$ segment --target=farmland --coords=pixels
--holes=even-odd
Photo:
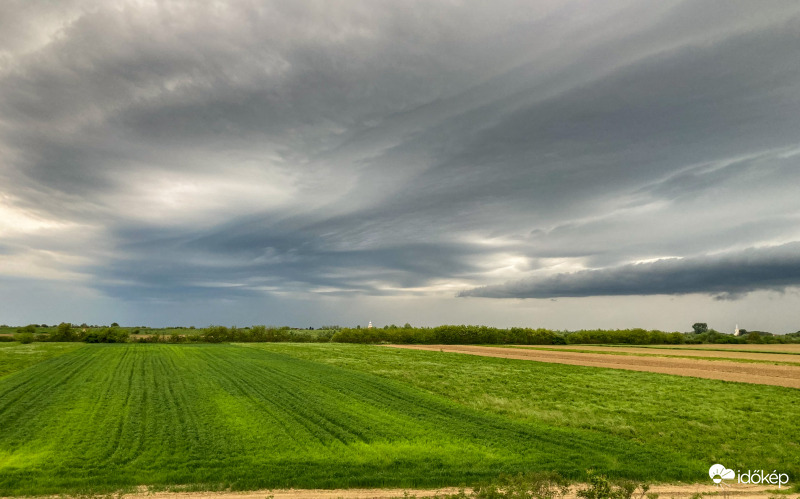
[[[723,357],[691,357],[675,355],[658,355],[626,352],[622,350],[596,352],[588,347],[584,349],[535,348],[510,346],[505,347],[462,345],[395,345],[396,348],[437,351],[543,362],[650,372],[721,380],[796,388],[800,388],[800,364],[794,362],[772,361],[743,358],[727,359]],[[763,355],[750,353],[742,355]],[[797,358],[789,356],[793,361]]]
[[[81,347],[81,344],[59,343],[50,344],[44,343],[38,343],[26,345],[22,345],[11,343],[0,343],[0,377],[36,364],[40,362],[63,354],[74,350]]]
[[[106,491],[143,484],[161,486],[190,484],[195,487],[248,489],[274,487],[434,486],[468,483],[507,471],[556,469],[575,477],[591,466],[623,477],[652,473],[659,479],[688,478],[693,474],[686,457],[650,449],[631,440],[584,429],[566,429],[540,422],[524,422],[468,407],[416,387],[376,375],[259,349],[227,345],[89,345],[44,361],[0,379],[0,494],[54,493],[68,491]],[[626,463],[648,463],[648,467],[638,471]]]
[[[795,475],[800,455],[795,422],[800,414],[800,400],[796,390],[653,374],[361,345],[285,344],[193,344],[45,345],[6,344],[0,347],[0,365],[13,358],[30,358],[0,379],[0,495],[105,492],[142,486],[196,490],[281,488],[426,487],[469,485],[505,472],[552,470],[579,480],[590,467],[612,476],[670,482],[702,480],[710,463],[723,461],[730,466],[780,468]],[[35,346],[45,349],[36,354],[19,353]],[[729,430],[743,424],[746,431]]]

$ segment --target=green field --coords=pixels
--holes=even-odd
[[[33,345],[9,344],[0,348],[0,367],[10,359],[30,355],[32,360],[0,378],[0,495],[104,492],[142,485],[196,489],[315,488],[364,487],[424,487],[472,484],[506,472],[552,470],[580,479],[590,467],[613,476],[658,481],[704,481],[709,464],[782,470],[796,476],[800,453],[795,422],[800,414],[800,399],[796,390],[661,375],[369,346],[324,344],[174,345],[147,344],[81,345],[46,344],[46,355],[19,353]]]
[[[53,357],[55,357],[82,347],[82,344],[74,343],[34,343],[23,345],[16,343],[8,343],[0,342],[0,377],[4,376],[23,369]]]

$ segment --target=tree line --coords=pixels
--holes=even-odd
[[[376,344],[381,343],[412,344],[509,344],[534,345],[603,344],[654,345],[659,344],[743,343],[800,343],[800,332],[783,335],[775,335],[753,331],[738,337],[703,327],[693,327],[695,332],[687,333],[640,329],[605,330],[601,329],[568,331],[514,327],[505,329],[478,325],[444,325],[435,327],[389,326],[381,328],[343,328],[332,326],[315,330],[299,330],[290,328],[259,325],[244,328],[213,325],[203,329],[192,330],[192,334],[183,334],[176,328],[169,333],[139,334],[140,330],[135,328],[132,335],[129,329],[115,326],[94,328],[75,327],[69,323],[62,323],[46,332],[38,332],[34,325],[19,328],[14,336],[3,338],[29,343],[35,341],[105,343],[137,342],[142,343],[211,343],[234,342],[325,342]]]

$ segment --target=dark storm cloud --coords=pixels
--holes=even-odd
[[[18,258],[14,275],[26,274],[25,252],[44,251],[49,259],[114,298],[181,300],[288,293],[403,295],[477,286],[564,268],[585,270],[537,280],[533,296],[586,296],[610,294],[740,293],[797,284],[774,277],[773,259],[718,277],[742,262],[732,257],[705,256],[800,239],[797,195],[800,115],[800,8],[796,3],[706,2],[560,2],[552,4],[529,2],[244,2],[209,4],[162,2],[114,7],[104,2],[11,2],[0,8],[0,217],[10,214],[0,255]],[[523,284],[469,290],[465,296],[528,296]],[[792,266],[791,255],[752,251]],[[632,275],[627,283],[613,281],[621,272]],[[719,289],[691,276],[729,285]],[[627,265],[661,258],[660,263]]]
[[[511,282],[502,285],[481,287],[461,292],[459,296],[470,296],[496,298],[537,298],[702,293],[713,294],[721,298],[737,297],[756,290],[768,290],[783,291],[787,286],[800,286],[800,243],[792,243],[771,248],[753,249],[726,255],[668,259],[596,270],[590,270]]]
[[[311,289],[321,293],[399,294],[403,290],[394,288],[420,288],[438,280],[474,275],[484,270],[481,260],[486,254],[480,247],[444,241],[394,243],[379,247],[373,246],[355,247],[345,244],[337,237],[319,233],[320,227],[304,227],[297,221],[284,227],[271,227],[262,222],[248,222],[224,226],[198,234],[175,234],[171,231],[135,230],[120,235],[119,239],[131,241],[124,246],[118,246],[117,251],[130,257],[119,261],[110,269],[99,268],[86,270],[103,278],[108,290],[115,289],[114,293],[132,297],[155,296],[183,296],[185,290],[193,289],[192,293],[222,296],[232,293],[257,293],[267,291],[301,291]],[[119,286],[118,283],[137,283],[135,287]]]

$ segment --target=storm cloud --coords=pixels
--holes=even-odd
[[[584,302],[603,296],[703,294],[707,299],[786,290],[799,285],[797,259],[800,236],[800,6],[795,2],[701,2],[563,1],[433,2],[359,1],[123,2],[11,0],[0,6],[0,279],[27,297],[47,285],[80,288],[87,298],[82,310],[102,315],[115,305],[132,317],[148,316],[158,303],[200,308],[229,322],[232,301],[279,314],[270,321],[292,323],[335,297],[347,310],[364,310],[373,299],[385,299],[413,322],[415,299],[432,299],[445,316],[466,301],[491,317],[498,300],[460,300],[458,296],[505,298],[583,297]],[[9,306],[0,322],[35,320],[47,307],[7,292]],[[356,323],[349,311],[324,322]],[[163,308],[157,320],[178,320]]]
[[[459,296],[471,296],[497,298],[537,298],[667,294],[712,293],[721,299],[736,297],[762,288],[782,291],[788,286],[800,286],[800,242],[770,248],[754,249],[724,255],[663,259],[653,262],[632,264],[596,270],[587,270],[513,282],[501,285],[481,287],[462,292]]]

